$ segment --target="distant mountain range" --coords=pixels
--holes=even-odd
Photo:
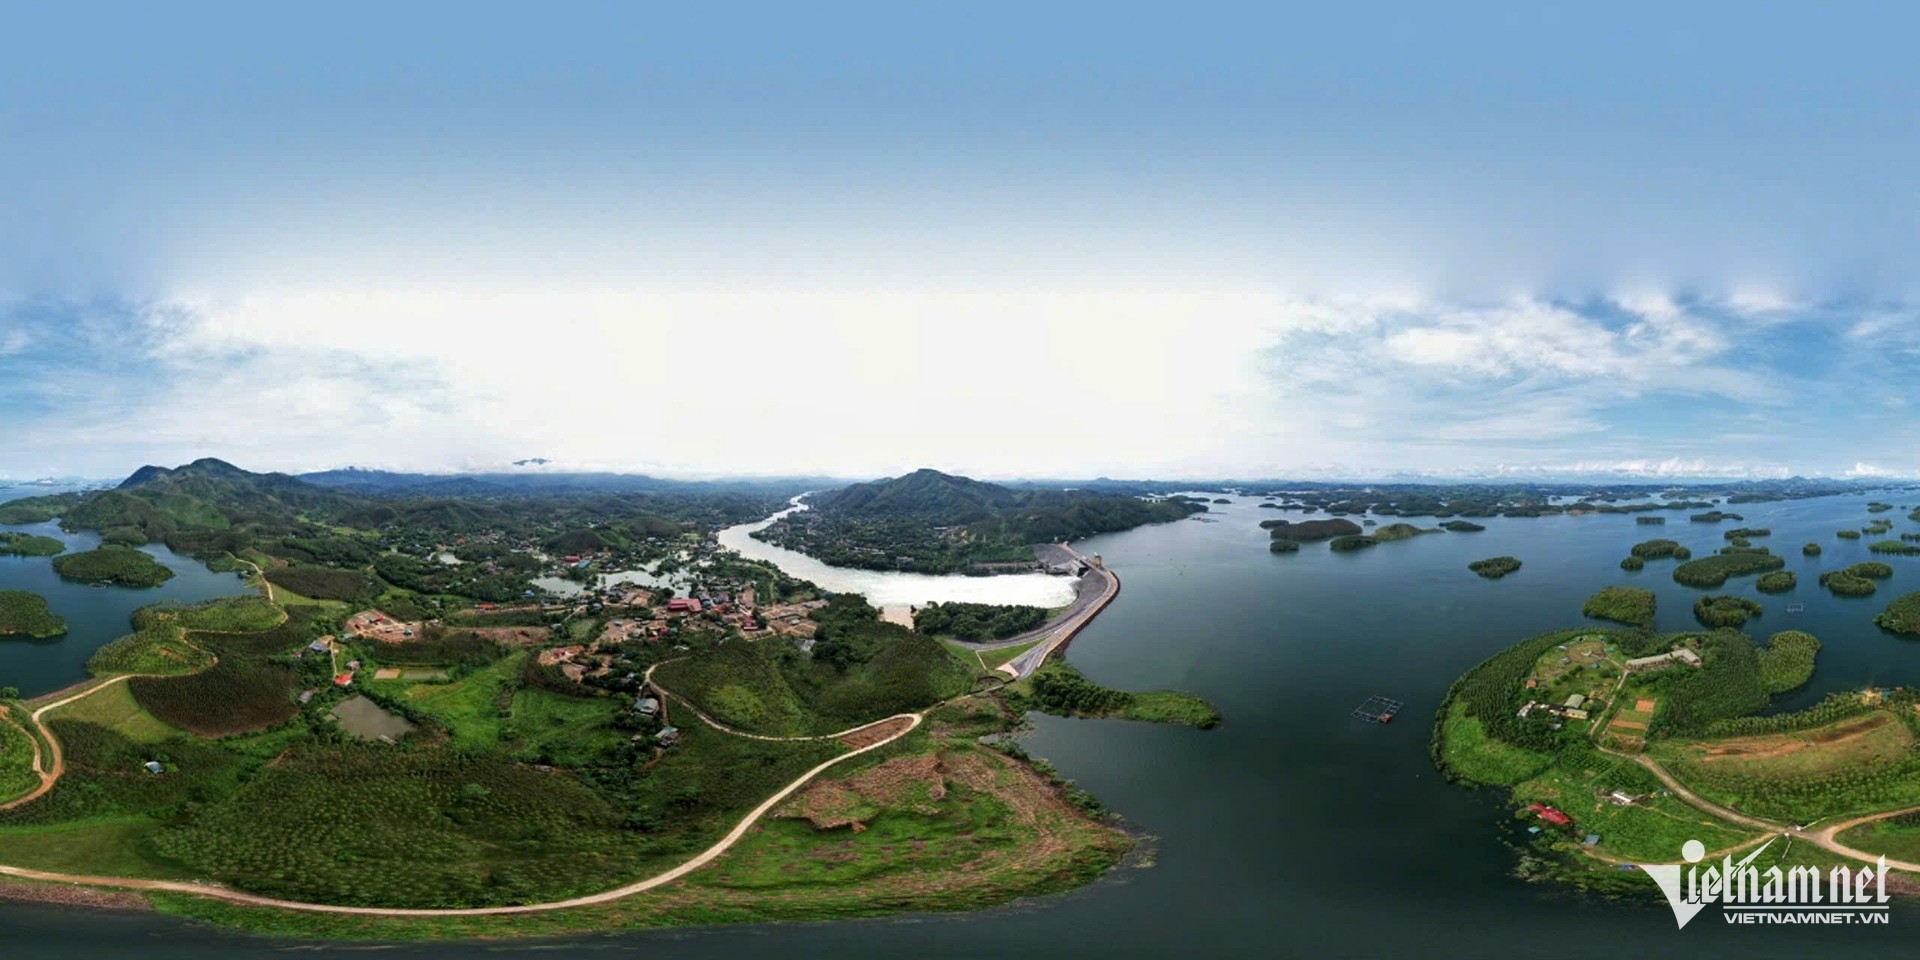
[[[825,477],[759,478],[700,480],[675,480],[639,474],[600,472],[496,472],[441,474],[409,473],[351,467],[298,475],[298,479],[314,485],[372,495],[485,497],[489,496],[615,493],[647,493],[662,494],[736,492],[762,494],[771,491],[786,491],[788,495],[845,483]],[[546,461],[533,460],[516,463],[532,465]]]

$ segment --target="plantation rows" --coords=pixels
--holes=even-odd
[[[298,677],[284,657],[307,643],[311,630],[305,608],[294,607],[286,621],[271,630],[247,633],[195,631],[189,637],[215,654],[219,661],[210,669],[190,675],[157,678],[138,677],[128,682],[136,701],[167,724],[205,736],[222,736],[268,728],[291,719],[298,711],[293,699]]]
[[[605,887],[610,878],[627,876],[641,838],[621,828],[625,816],[604,798],[568,774],[547,773],[494,757],[348,743],[302,747],[263,771],[230,797],[199,812],[190,825],[165,830],[153,840],[157,852],[222,882],[267,895],[334,903],[424,907],[475,906],[559,898]]]
[[[1872,767],[1858,766],[1822,775],[1792,777],[1745,774],[1728,765],[1708,763],[1678,763],[1674,772],[1687,784],[1703,794],[1736,804],[1738,809],[1759,815],[1791,818],[1803,822],[1838,814],[1920,804],[1920,756],[1909,755],[1894,762]]]

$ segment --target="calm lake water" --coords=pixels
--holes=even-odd
[[[1083,891],[982,913],[812,925],[755,926],[631,934],[536,944],[399,946],[381,955],[407,957],[664,955],[735,960],[768,956],[961,958],[1300,957],[1774,957],[1907,955],[1920,931],[1920,906],[1900,903],[1887,928],[1728,927],[1705,915],[1680,932],[1663,905],[1604,903],[1511,879],[1512,854],[1500,843],[1507,810],[1497,794],[1449,787],[1433,772],[1427,753],[1430,717],[1451,680],[1477,661],[1527,635],[1580,623],[1580,602],[1600,585],[1634,582],[1658,592],[1662,629],[1690,628],[1693,591],[1672,583],[1667,560],[1634,575],[1616,567],[1634,541],[1670,536],[1702,555],[1722,545],[1723,525],[1692,524],[1675,512],[1664,527],[1637,526],[1630,515],[1490,520],[1483,534],[1434,534],[1344,555],[1311,545],[1295,556],[1270,555],[1257,521],[1277,515],[1242,497],[1209,517],[1096,538],[1079,546],[1104,555],[1125,583],[1119,599],[1074,641],[1069,658],[1095,679],[1121,687],[1181,687],[1213,699],[1228,719],[1211,732],[1149,725],[1038,718],[1028,744],[1157,840],[1158,866],[1121,872]],[[1814,572],[1869,558],[1864,542],[1838,541],[1833,531],[1866,523],[1866,496],[1735,507],[1802,578],[1795,593],[1770,598],[1754,630],[1809,629],[1824,641],[1815,682],[1789,705],[1863,683],[1920,683],[1920,645],[1880,633],[1869,620],[1892,595],[1920,588],[1920,558],[1891,558],[1897,574],[1870,600],[1836,600],[1813,586]],[[0,905],[5,958],[265,956],[299,948],[153,917]],[[1399,722],[1383,727],[1352,720],[1347,712],[1374,693],[1407,701]],[[1525,569],[1501,581],[1484,581],[1464,569],[1469,560],[1501,554],[1520,556]],[[1798,547],[1810,539],[1827,548],[1823,558],[1802,559]],[[1748,577],[1720,591],[1756,597]],[[1898,531],[1915,529],[1902,510],[1888,514]],[[1791,599],[1807,603],[1803,614],[1784,613]],[[365,950],[365,946],[319,946],[330,953]]]
[[[0,589],[28,590],[46,597],[52,610],[68,622],[68,634],[48,640],[0,639],[0,686],[18,686],[29,698],[85,679],[85,663],[97,648],[131,632],[130,617],[135,609],[155,602],[190,602],[251,592],[235,574],[216,574],[198,562],[156,545],[143,548],[176,574],[160,587],[140,589],[114,586],[95,587],[63,580],[52,569],[51,558],[0,556]],[[64,533],[52,522],[42,524],[5,526],[0,528],[61,539],[70,553],[97,548],[101,539],[92,532]],[[60,491],[43,487],[0,487],[0,501]]]

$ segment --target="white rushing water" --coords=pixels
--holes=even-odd
[[[1073,578],[1039,573],[982,577],[879,571],[830,566],[812,557],[753,538],[750,534],[797,510],[808,509],[796,500],[795,506],[757,522],[725,528],[718,535],[719,543],[746,557],[772,563],[788,575],[813,582],[828,591],[863,594],[873,606],[920,605],[930,602],[968,602],[1030,605],[1050,608],[1067,605],[1073,598]]]

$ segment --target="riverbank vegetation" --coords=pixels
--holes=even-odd
[[[930,635],[977,642],[1004,639],[1042,626],[1049,616],[1046,608],[1024,605],[1001,605],[961,602],[934,602],[917,609],[914,616],[914,630]]]
[[[1499,556],[1470,562],[1467,567],[1476,574],[1486,579],[1499,579],[1520,569],[1522,565],[1521,561],[1511,556]]]
[[[1653,592],[1643,588],[1624,586],[1609,586],[1593,594],[1582,606],[1583,616],[1609,620],[1650,630],[1654,623],[1656,610],[1656,598]]]
[[[1174,691],[1131,692],[1112,689],[1089,680],[1064,661],[1053,660],[1043,666],[1019,688],[1009,688],[1004,697],[1011,708],[1021,711],[1030,709],[1054,715],[1089,718],[1119,718],[1146,722],[1167,723],[1210,729],[1220,723],[1221,715],[1212,705],[1198,697]]]
[[[45,598],[35,593],[18,590],[0,590],[0,637],[26,637],[32,639],[48,639],[64,635],[68,630],[64,619],[51,611]]]
[[[53,568],[64,579],[89,583],[107,583],[130,587],[155,587],[173,578],[174,572],[143,551],[126,546],[104,545],[93,550],[59,556],[53,560]]]

